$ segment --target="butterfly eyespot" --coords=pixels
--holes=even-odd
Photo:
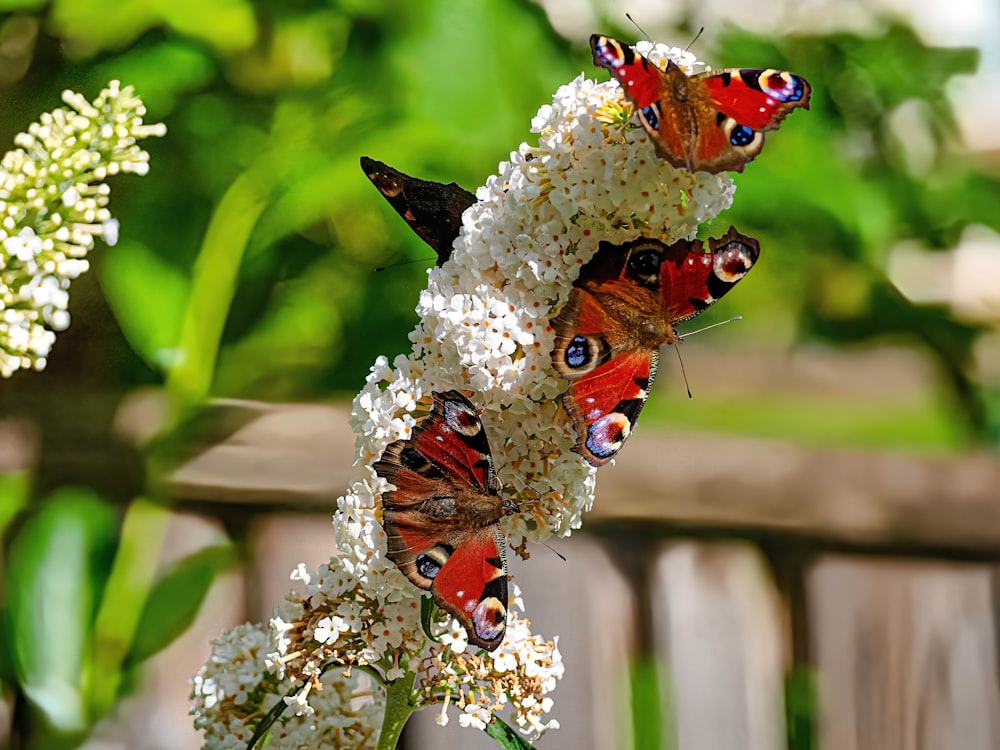
[[[418,573],[423,577],[429,580],[435,579],[442,567],[442,565],[427,555],[419,555],[415,562]]]
[[[670,61],[653,62],[623,43],[600,35],[592,35],[590,42],[595,65],[609,70],[621,85],[626,99],[633,105],[658,157],[678,168],[716,173],[741,170],[763,147],[762,132],[776,129],[787,114],[798,108],[809,108],[810,86],[806,80],[786,71],[771,69],[735,69],[691,74],[687,67]],[[722,129],[725,138],[720,138],[712,125],[713,121]],[[725,122],[734,118],[744,126],[735,130],[737,122]]]
[[[653,104],[642,109],[641,111],[644,118],[649,127],[654,130],[659,130],[659,118],[657,108]]]
[[[655,250],[643,250],[630,255],[627,266],[627,277],[636,281],[652,290],[658,289],[659,285],[660,268],[663,260],[663,255]]]
[[[507,612],[505,607],[497,598],[488,598],[478,603],[470,614],[473,626],[477,636],[484,641],[491,642],[501,638],[505,631]]]
[[[670,245],[645,236],[619,245],[603,241],[592,259],[583,267],[566,306],[551,320],[557,336],[551,359],[557,371],[571,383],[562,400],[576,437],[572,450],[596,468],[614,459],[633,430],[656,376],[660,346],[678,342],[676,326],[688,320],[723,297],[759,259],[760,243],[731,227],[725,235],[705,241],[680,240]],[[646,283],[659,285],[655,295],[642,288]],[[738,124],[730,118],[726,125],[733,128]]]
[[[602,459],[610,459],[619,451],[631,432],[631,423],[625,414],[618,412],[612,412],[597,420],[589,427],[586,443],[587,449],[596,457]]]
[[[434,404],[431,412],[414,426],[412,439],[395,441],[386,447],[380,460],[373,463],[376,474],[396,488],[382,493],[382,521],[386,556],[417,588],[430,592],[438,606],[457,618],[469,634],[469,643],[492,651],[501,643],[505,631],[508,582],[505,559],[505,541],[496,521],[517,511],[515,507],[504,504],[490,455],[486,432],[472,403],[456,389],[442,393],[432,392]],[[483,532],[492,526],[492,538]]]
[[[755,131],[748,127],[743,125],[738,125],[732,129],[730,136],[730,143],[735,146],[743,147],[752,143],[756,135]]]
[[[411,447],[405,447],[400,451],[399,456],[400,463],[406,468],[427,477],[438,477],[442,474],[437,468],[415,449]]]
[[[446,421],[455,431],[464,436],[468,437],[472,437],[480,433],[482,428],[480,420],[477,414],[469,409],[465,404],[455,401],[446,401],[444,407]]]
[[[413,448],[406,448],[401,451],[400,456],[401,463],[407,468],[416,469],[426,463],[422,456]]]
[[[781,102],[789,102],[798,101],[803,97],[805,90],[802,79],[797,76],[784,72],[771,70],[762,74],[759,81],[761,90]]]
[[[590,350],[587,339],[581,336],[576,336],[572,340],[566,350],[565,355],[565,361],[568,366],[574,369],[584,367],[590,360]]]
[[[729,284],[733,284],[742,279],[754,264],[756,257],[752,247],[741,242],[732,242],[715,252],[714,267],[714,273],[720,280]]]

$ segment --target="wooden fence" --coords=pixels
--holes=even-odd
[[[993,455],[935,457],[802,447],[779,441],[673,433],[639,430],[614,466],[601,470],[596,508],[585,518],[585,531],[553,545],[567,561],[537,547],[529,561],[510,561],[536,633],[558,635],[567,673],[553,696],[562,728],[541,739],[538,748],[629,749],[659,736],[662,747],[680,750],[991,750],[1000,749],[1000,671],[997,560],[1000,556],[1000,464]],[[223,402],[214,408],[214,431],[169,478],[178,511],[168,544],[169,555],[179,556],[228,534],[244,544],[246,569],[217,582],[195,626],[150,665],[142,688],[100,732],[90,746],[169,750],[199,747],[199,738],[190,728],[186,680],[205,660],[210,638],[244,619],[264,621],[289,586],[288,574],[300,560],[313,567],[327,559],[333,546],[329,514],[352,474],[354,445],[345,407]],[[496,747],[454,720],[444,730],[422,711],[404,734],[406,749]],[[155,400],[136,399],[115,418],[119,431],[139,438],[155,421]],[[659,702],[650,703],[651,692],[633,696],[630,670],[655,662],[660,666]],[[788,744],[787,716],[795,716],[796,740]],[[817,743],[810,745],[802,731],[812,720]]]
[[[787,747],[786,715],[813,716],[818,747],[828,750],[1000,749],[1000,681],[998,675],[995,557],[1000,549],[1000,464],[987,454],[949,458],[810,449],[775,441],[639,432],[617,463],[600,474],[598,499],[582,533],[554,545],[567,562],[541,548],[511,565],[537,633],[558,635],[568,670],[555,695],[561,728],[538,743],[541,748],[631,748],[635,729],[628,670],[642,654],[655,654],[662,670],[661,705],[638,732],[663,732],[663,746],[683,750],[774,750]],[[274,566],[275,551],[295,538],[279,577],[301,558],[301,540],[328,538],[331,501],[347,483],[353,443],[344,409],[321,406],[281,408],[231,403],[247,423],[222,442],[192,459],[175,474],[175,491],[189,509],[225,515],[258,550],[261,568],[250,575],[255,582]],[[426,711],[406,734],[407,748],[489,748],[491,743],[453,725],[442,731]],[[252,615],[263,619],[286,584],[277,580],[250,598]],[[293,531],[264,531],[278,513],[301,514]],[[808,697],[811,685],[816,701],[813,712],[796,705]],[[799,676],[790,692],[791,712],[786,701],[786,676]],[[330,548],[319,541],[309,545],[324,560]]]

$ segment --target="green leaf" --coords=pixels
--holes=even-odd
[[[221,200],[215,208],[193,268],[192,283],[181,326],[179,350],[182,354],[168,373],[167,386],[173,404],[184,407],[200,403],[209,393],[214,377],[220,342],[236,289],[239,271],[251,232],[265,206],[272,183],[263,164],[258,168],[245,171],[230,184]]]
[[[30,474],[26,471],[13,471],[0,476],[0,536],[5,536],[10,525],[27,502],[30,488]],[[13,657],[11,651],[11,640],[7,636],[7,623],[4,617],[0,617],[0,688],[8,687],[14,683]]]
[[[113,251],[104,255],[99,267],[102,288],[118,323],[133,349],[151,366],[162,368],[168,365],[175,359],[189,286],[187,278],[179,268],[166,262],[145,245],[135,242],[122,241]]]
[[[254,41],[256,30],[252,5],[242,0],[188,0],[184,2],[167,2],[163,1],[106,3],[101,0],[75,0],[55,3],[48,21],[54,33],[71,37],[80,49],[75,50],[78,54],[82,51],[93,54],[103,49],[113,49],[129,45],[149,28],[165,26],[175,33],[190,37],[222,51],[231,51],[245,48]]]
[[[0,3],[0,10],[9,12],[12,11],[25,11],[40,8],[46,5],[49,0],[3,0]]]
[[[91,722],[84,697],[85,665],[88,661],[96,596],[103,587],[109,558],[117,533],[117,521],[113,509],[90,491],[79,488],[65,488],[53,493],[24,525],[13,542],[5,575],[7,599],[7,635],[11,639],[15,676],[30,703],[45,719],[50,729],[63,736],[86,732]]]
[[[14,471],[0,475],[0,534],[3,534],[11,522],[24,506],[28,500],[30,487],[30,474],[26,471]]]
[[[112,708],[120,692],[124,676],[123,663],[132,646],[141,614],[147,601],[155,575],[163,538],[170,520],[170,513],[166,507],[138,498],[131,503],[126,513],[113,566],[109,574],[95,624],[94,648],[89,681],[91,688],[88,696],[91,716],[98,717],[106,715]]]
[[[531,750],[532,745],[525,740],[511,727],[503,721],[494,715],[485,730],[486,734],[496,741],[496,743],[506,750]]]
[[[140,619],[132,649],[126,661],[126,666],[134,666],[167,646],[188,627],[196,615],[207,592],[219,573],[228,569],[234,564],[236,558],[232,546],[215,546],[194,553],[178,561],[155,585],[150,593]]]
[[[276,702],[256,727],[252,736],[247,744],[246,750],[253,750],[258,746],[258,742],[263,740],[265,745],[269,743],[269,734],[270,730],[273,725],[290,705],[282,699]],[[298,685],[290,689],[284,696],[291,699],[302,685]]]
[[[208,50],[187,40],[174,38],[163,40],[159,45],[143,45],[128,49],[124,54],[107,59],[93,68],[91,75],[98,81],[119,79],[127,82],[140,92],[147,109],[157,120],[165,113],[171,112],[193,91],[198,91],[209,85],[216,73],[213,59]],[[157,159],[153,157],[152,162],[157,164]]]

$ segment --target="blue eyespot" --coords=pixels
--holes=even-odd
[[[434,580],[440,571],[442,566],[436,561],[426,555],[419,555],[416,560],[416,566],[419,574],[425,578]]]
[[[656,108],[652,105],[646,107],[642,110],[642,114],[650,127],[655,130],[658,130],[658,116]]]
[[[749,144],[753,141],[755,134],[753,130],[746,126],[742,125],[738,125],[732,129],[730,136],[730,141],[733,146],[745,146]]]
[[[788,74],[787,80],[781,72],[773,72],[762,86],[764,92],[783,103],[801,100],[805,92],[805,87],[803,81],[800,77]]]
[[[567,365],[572,368],[580,368],[587,364],[590,358],[590,353],[586,338],[581,336],[577,336],[572,339],[565,352],[565,360]]]

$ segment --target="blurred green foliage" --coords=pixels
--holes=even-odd
[[[150,122],[165,121],[169,134],[150,145],[151,173],[142,180],[113,180],[112,211],[121,222],[121,243],[92,257],[99,285],[85,277],[72,290],[73,327],[58,339],[47,371],[0,383],[0,409],[37,420],[44,439],[39,473],[3,479],[0,527],[5,529],[2,682],[19,697],[19,731],[26,748],[77,745],[129,687],[132,670],[188,626],[215,573],[233,562],[229,547],[204,551],[156,573],[163,509],[142,499],[146,477],[110,426],[122,396],[143,383],[167,384],[175,419],[213,395],[299,400],[356,391],[376,355],[406,352],[423,266],[399,266],[375,275],[373,267],[432,255],[381,199],[358,168],[359,156],[370,155],[415,176],[475,188],[528,135],[529,119],[558,86],[583,71],[598,78],[583,39],[569,43],[551,31],[541,10],[524,0],[456,1],[330,0],[326,2],[0,0],[0,132],[7,141],[70,88],[91,95],[113,77],[133,85],[148,105]],[[731,223],[760,239],[765,252],[759,270],[705,318],[744,313],[747,322],[718,333],[718,341],[774,348],[808,340],[843,344],[904,343],[919,347],[937,362],[953,406],[847,417],[837,404],[815,417],[814,404],[765,402],[717,408],[721,427],[808,435],[820,424],[825,434],[864,444],[905,443],[917,428],[931,446],[993,439],[999,410],[970,373],[971,351],[981,331],[941,308],[912,306],[888,282],[885,259],[894,242],[909,238],[935,250],[950,247],[972,222],[1000,229],[1000,183],[958,148],[944,86],[952,76],[975,68],[974,52],[930,48],[902,25],[887,25],[882,35],[761,38],[733,31],[724,35],[712,64],[788,68],[813,83],[812,112],[794,114],[737,182],[736,203],[704,233],[714,235]]]
[[[627,694],[631,697],[632,745],[636,750],[677,750],[675,708],[672,702],[672,690],[666,670],[653,654],[641,653],[633,658],[628,673]]]
[[[870,38],[844,34],[821,37],[791,37],[772,42],[738,34],[728,35],[723,46],[726,64],[742,60],[769,60],[774,67],[788,67],[806,76],[813,86],[812,111],[783,130],[752,169],[737,177],[737,200],[726,218],[762,240],[784,268],[777,296],[784,297],[786,310],[798,323],[798,338],[843,343],[898,341],[921,346],[934,358],[951,391],[969,436],[982,441],[992,438],[979,385],[971,376],[972,347],[980,328],[957,320],[945,309],[912,305],[892,286],[885,273],[889,250],[901,240],[912,239],[929,248],[944,249],[954,246],[972,222],[1000,230],[1000,213],[984,207],[984,193],[1000,198],[1000,182],[981,173],[971,156],[962,154],[945,86],[952,77],[975,71],[978,53],[968,49],[938,49],[927,46],[909,28],[890,24],[883,35]]]
[[[15,735],[24,747],[54,749],[75,747],[85,740],[98,720],[107,715],[130,684],[133,670],[141,661],[165,647],[190,624],[213,578],[234,561],[230,548],[210,548],[181,559],[154,584],[164,508],[141,500],[134,501],[120,520],[114,508],[90,489],[65,487],[41,501],[21,522],[6,552],[3,573],[3,680],[6,685],[17,685],[23,697]]]

